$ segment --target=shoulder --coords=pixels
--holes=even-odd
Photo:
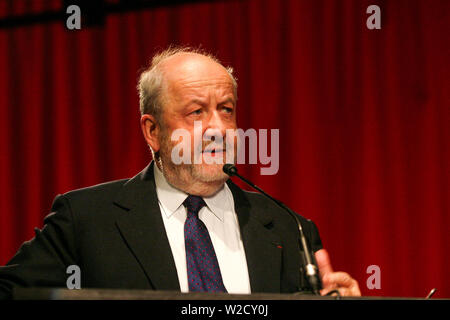
[[[49,217],[56,213],[64,214],[66,212],[71,215],[75,213],[78,215],[83,215],[86,213],[91,216],[93,212],[97,213],[104,211],[110,211],[111,206],[116,195],[123,186],[130,179],[121,179],[73,190],[62,194],[58,194],[54,199]]]
[[[103,202],[110,201],[114,196],[122,187],[130,179],[120,179],[95,185],[72,190],[68,192],[62,194],[58,194],[54,200],[52,208],[55,209],[54,207],[67,202],[71,204],[77,204],[87,206],[91,206],[93,205],[98,206],[98,204]]]
[[[151,187],[153,181],[152,168],[152,163],[151,163],[132,178],[121,179],[102,183],[95,185],[73,190],[56,196],[52,206],[52,212],[63,211],[68,211],[71,215],[87,217],[90,219],[94,217],[111,217],[111,215],[118,212],[120,206],[116,203],[124,198],[131,201],[139,202],[146,198],[149,192],[151,193],[153,189]]]
[[[109,199],[121,189],[125,183],[126,183],[131,179],[120,179],[99,184],[82,188],[76,189],[62,194],[62,196],[70,200],[77,201],[93,201],[105,199]]]

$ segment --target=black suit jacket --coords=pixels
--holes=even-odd
[[[14,287],[65,287],[68,276],[66,270],[69,265],[79,265],[81,272],[81,288],[115,288],[169,290],[180,290],[176,268],[160,212],[153,175],[153,162],[141,172],[131,179],[121,180],[73,191],[56,197],[52,207],[52,213],[45,218],[45,227],[41,230],[35,229],[35,237],[23,244],[17,253],[6,266],[0,268],[0,297],[8,297]],[[227,183],[233,195],[247,261],[251,288],[252,292],[297,292],[304,282],[298,271],[302,264],[298,252],[297,229],[294,220],[270,201],[259,194],[241,190],[230,179]],[[305,234],[314,252],[322,247],[317,229],[312,221],[300,217]]]

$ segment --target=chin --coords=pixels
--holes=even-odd
[[[229,176],[223,172],[223,164],[208,164],[204,163],[200,164],[176,165],[170,162],[170,158],[166,161],[162,160],[164,170],[163,173],[169,184],[176,188],[189,194],[207,197],[211,196],[223,187],[224,183],[228,180]]]
[[[194,165],[192,174],[195,179],[201,181],[205,183],[214,183],[214,182],[222,184],[228,179],[228,175],[223,172],[223,164],[200,164],[198,165]]]

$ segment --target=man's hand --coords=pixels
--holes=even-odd
[[[333,271],[328,253],[325,249],[321,249],[315,253],[315,257],[319,268],[319,272],[321,277],[323,288],[320,293],[324,295],[333,290],[338,290],[341,296],[362,296],[357,281],[351,277],[348,273],[342,272],[335,272]]]

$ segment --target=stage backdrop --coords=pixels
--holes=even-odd
[[[41,227],[55,196],[73,189],[134,175],[150,162],[151,155],[141,135],[136,85],[139,74],[154,53],[172,44],[201,46],[215,54],[227,65],[234,66],[239,83],[238,123],[241,128],[280,129],[280,168],[275,176],[260,176],[258,164],[241,166],[242,173],[298,212],[316,222],[335,269],[347,271],[358,279],[363,295],[410,296],[424,297],[432,287],[438,287],[437,297],[450,297],[449,143],[450,139],[449,33],[450,1],[378,1],[277,1],[244,0],[216,2],[200,2],[108,15],[101,25],[68,31],[63,21],[0,29],[0,264],[6,263],[23,242],[32,238],[34,227]],[[1,1],[0,16],[61,9],[61,1],[15,1]],[[372,4],[381,7],[381,30],[370,30],[366,27],[367,7]],[[369,289],[366,284],[367,268],[372,265],[380,266],[381,289]]]

